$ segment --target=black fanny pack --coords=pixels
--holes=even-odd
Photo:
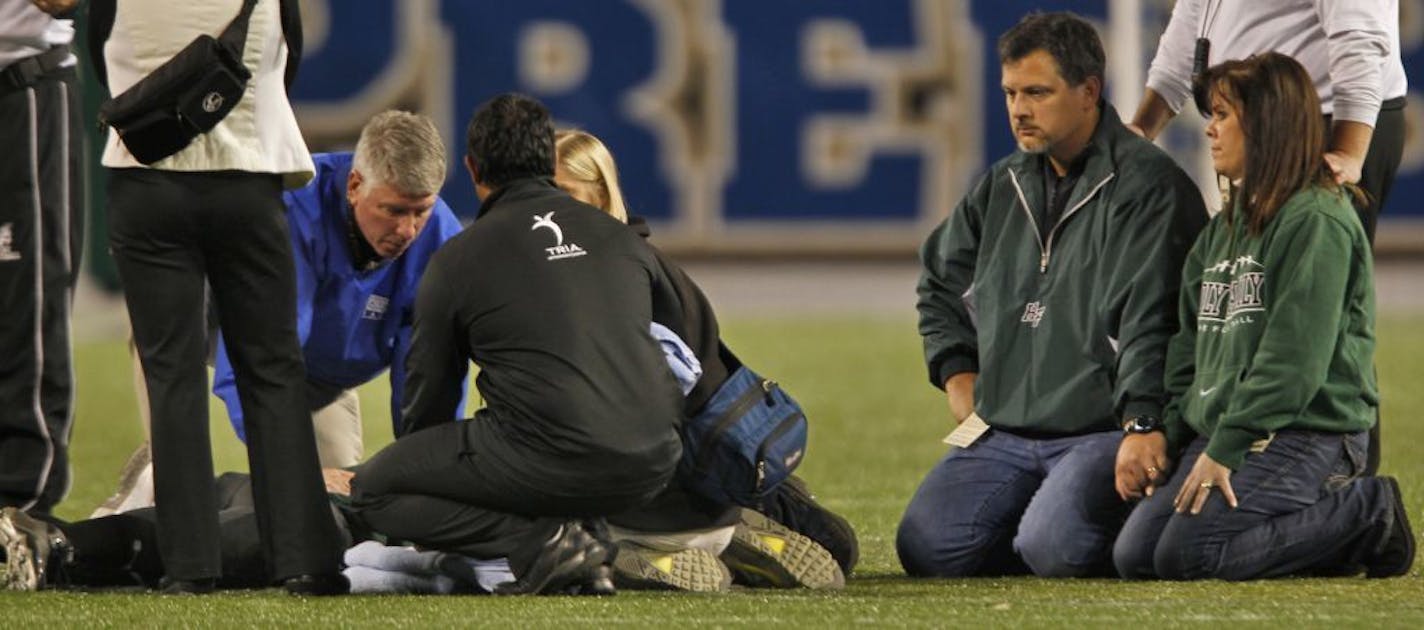
[[[241,63],[250,16],[257,0],[245,0],[240,12],[217,39],[207,34],[200,35],[173,57],[119,95],[102,103],[99,110],[100,122],[113,127],[128,150],[143,164],[150,164],[174,154],[186,147],[199,135],[210,131],[237,105],[244,93],[252,73]]]

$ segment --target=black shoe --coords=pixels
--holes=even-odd
[[[587,533],[599,541],[612,544],[612,539],[606,519],[602,518],[585,518],[580,521],[580,523]]]
[[[347,577],[339,572],[322,574],[303,574],[288,578],[283,582],[283,586],[289,594],[297,596],[327,596],[344,595],[350,593],[350,583]]]
[[[578,581],[565,589],[566,594],[588,596],[601,596],[617,594],[613,576],[613,569],[608,563],[593,567],[590,571],[589,576],[584,580]]]
[[[456,592],[463,594],[490,594],[480,583],[478,573],[469,557],[456,553],[448,552],[438,553],[433,563],[437,570],[438,574],[452,579],[457,583]]]
[[[179,580],[171,579],[165,576],[159,582],[159,593],[170,595],[199,595],[211,593],[216,589],[216,580],[211,578],[192,580]]]
[[[579,521],[568,521],[561,525],[552,537],[543,544],[540,551],[531,564],[516,581],[496,585],[494,593],[500,595],[539,594],[582,592],[594,594],[612,594],[613,590],[610,574],[601,568],[611,560],[612,553],[607,545],[599,541],[587,531]]]
[[[1415,555],[1416,543],[1398,483],[1393,477],[1378,477],[1388,491],[1384,495],[1391,504],[1391,517],[1384,529],[1384,533],[1373,553],[1365,562],[1367,578],[1386,578],[1406,575],[1412,567]]]
[[[31,516],[18,508],[8,507],[0,509],[0,549],[4,554],[4,572],[0,574],[0,590],[34,591],[45,587],[52,573],[72,555],[72,548],[66,536],[54,525]]]
[[[607,522],[605,518],[591,518],[582,520],[585,530],[594,540],[598,548],[591,549],[591,555],[599,563],[591,568],[585,579],[572,590],[570,594],[601,596],[616,594],[613,564],[619,550],[612,541]]]
[[[818,504],[803,480],[793,475],[780,484],[764,502],[762,513],[788,528],[812,540],[830,553],[845,575],[849,575],[858,562],[859,550],[856,534],[848,520]]]

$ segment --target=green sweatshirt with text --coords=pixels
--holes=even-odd
[[[1369,429],[1375,419],[1378,396],[1373,368],[1375,308],[1371,249],[1357,216],[1344,194],[1313,186],[1292,196],[1258,236],[1251,236],[1239,209],[1231,222],[1219,214],[1199,236],[1185,263],[1179,308],[1180,328],[1168,346],[1165,383],[1171,401],[1163,414],[1169,446],[1176,453],[1197,435],[1209,438],[1205,453],[1217,462],[1234,470],[1241,466],[1253,442],[1287,429],[1348,433]]]

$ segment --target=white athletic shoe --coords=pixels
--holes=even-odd
[[[0,508],[0,547],[5,553],[4,573],[0,577],[0,583],[4,590],[35,591],[45,587],[47,566],[53,551],[60,550],[62,556],[69,545],[66,537],[53,525],[34,518],[15,507]]]
[[[145,441],[129,458],[121,471],[117,491],[93,511],[90,518],[97,518],[126,512],[154,505],[153,469],[149,442]]]
[[[617,544],[618,552],[613,562],[613,576],[616,587],[637,590],[675,590],[695,592],[726,592],[733,582],[731,573],[715,554],[701,548],[689,548],[676,551],[661,551],[648,548],[629,541],[621,541]]]
[[[735,583],[755,587],[834,589],[844,588],[845,575],[828,550],[808,538],[753,510],[744,508],[730,544],[721,555],[722,562],[730,569]]]

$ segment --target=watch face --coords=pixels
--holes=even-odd
[[[1161,424],[1160,418],[1153,416],[1138,416],[1133,418],[1128,422],[1127,431],[1134,433],[1148,433],[1157,430]]]

